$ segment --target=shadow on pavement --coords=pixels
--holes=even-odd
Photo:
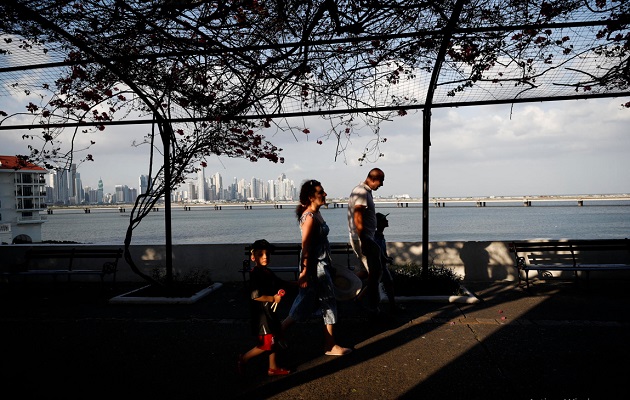
[[[630,298],[623,281],[596,281],[585,287],[574,282],[540,282],[528,292],[509,282],[468,282],[465,286],[484,301],[475,304],[405,303],[406,310],[388,323],[372,325],[351,302],[340,303],[340,321],[336,329],[338,343],[356,349],[349,356],[331,357],[322,355],[322,322],[317,319],[293,327],[288,336],[290,347],[281,357],[297,372],[285,377],[266,377],[267,358],[263,355],[251,361],[246,378],[239,377],[235,370],[236,355],[250,348],[247,300],[239,283],[229,284],[192,305],[108,305],[107,299],[131,289],[127,287],[105,288],[94,285],[0,286],[0,338],[4,346],[0,362],[5,390],[14,390],[22,397],[106,398],[136,395],[145,398],[190,399],[194,398],[303,399],[371,398],[392,399],[587,399],[614,398],[628,374],[630,315],[627,310]],[[285,301],[277,310],[285,316],[292,301]]]

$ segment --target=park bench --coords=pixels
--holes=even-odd
[[[31,248],[25,251],[25,261],[21,264],[16,266],[9,271],[2,272],[4,275],[15,276],[24,276],[47,275],[53,276],[56,280],[56,276],[67,276],[69,281],[72,275],[92,275],[99,276],[102,283],[106,275],[112,275],[112,283],[116,280],[118,261],[122,256],[123,252],[122,248],[112,249],[86,248],[74,248]],[[78,259],[107,259],[100,268],[95,269],[75,268],[75,261]],[[62,264],[56,260],[67,260],[67,262]]]
[[[275,273],[292,273],[295,281],[298,281],[299,272],[301,244],[289,244],[287,245],[276,245],[272,256],[273,258],[269,269]],[[335,243],[330,245],[334,263],[335,255],[345,255],[346,266],[351,269],[355,268],[351,264],[351,256],[355,255],[354,251],[349,243]],[[250,258],[251,250],[251,246],[249,245],[244,248],[244,257],[242,266],[239,270],[243,277],[243,281],[247,283],[249,273],[254,265]],[[279,260],[277,264],[275,260]]]
[[[625,239],[575,240],[527,241],[514,241],[509,244],[509,251],[513,254],[520,285],[523,275],[528,289],[529,287],[529,271],[543,271],[543,276],[550,271],[572,271],[575,278],[579,277],[578,272],[584,272],[587,280],[591,271],[609,271],[630,270],[630,239]]]

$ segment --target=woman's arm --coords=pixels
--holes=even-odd
[[[313,233],[314,223],[314,218],[312,214],[308,214],[304,217],[301,228],[302,236],[302,254],[300,262],[301,269],[300,274],[298,280],[298,285],[303,288],[306,288],[308,285],[307,273],[310,266],[308,265],[309,255],[309,247]]]

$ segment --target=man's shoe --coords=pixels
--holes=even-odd
[[[291,371],[283,368],[271,369],[270,367],[268,370],[268,376],[272,376],[287,375],[291,373]]]

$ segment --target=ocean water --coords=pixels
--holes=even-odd
[[[449,205],[429,208],[429,241],[502,241],[536,239],[613,239],[630,237],[630,202],[601,201],[579,207],[574,203],[552,202],[537,202],[528,207],[515,203],[492,203],[484,207]],[[223,207],[219,210],[210,207],[192,207],[187,211],[180,206],[172,207],[172,239],[174,244],[206,244],[250,243],[260,238],[279,243],[300,243],[300,233],[293,205],[285,205],[280,208],[253,206],[252,210],[239,207]],[[80,209],[54,209],[53,214],[46,215],[48,221],[42,225],[42,240],[68,241],[97,244],[123,244],[129,221],[131,206],[127,205],[124,213],[117,209],[91,208],[89,214]],[[389,227],[385,231],[387,241],[422,242],[422,205],[418,204],[403,208],[394,205],[382,206],[377,205],[377,211],[388,213]],[[165,244],[164,208],[160,208],[147,216],[133,231],[132,244]],[[320,210],[330,228],[329,241],[334,242],[348,241],[347,208],[330,208]]]

